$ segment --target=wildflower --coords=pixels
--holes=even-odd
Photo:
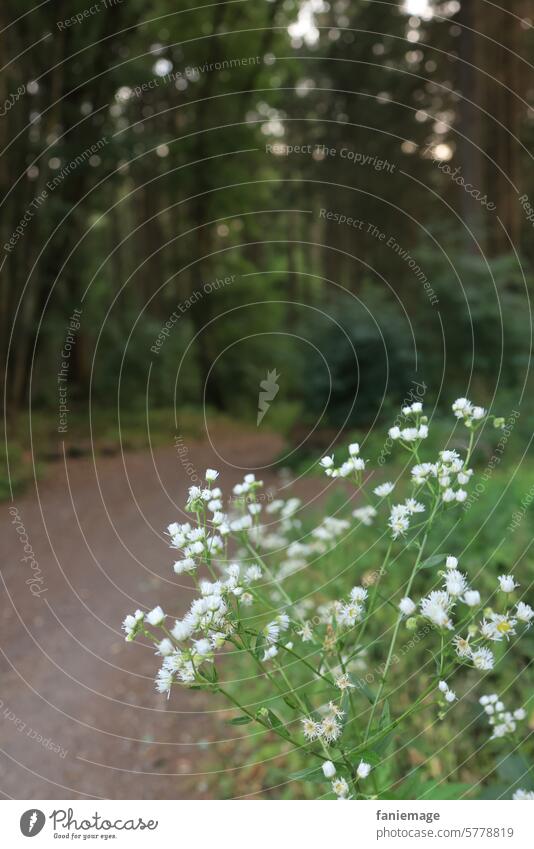
[[[135,615],[127,615],[122,623],[122,627],[126,634],[125,641],[132,641],[139,630],[146,615],[140,610],[136,610]]]
[[[445,700],[450,703],[451,703],[457,700],[456,694],[450,689],[446,681],[441,680],[438,684],[439,691],[444,695]]]
[[[165,615],[161,607],[157,606],[148,613],[146,615],[146,621],[153,626],[157,626],[162,625],[165,619]]]
[[[485,671],[493,669],[494,663],[494,657],[492,652],[486,648],[480,648],[472,652],[471,659],[475,668]]]
[[[328,705],[329,711],[335,716],[339,718],[343,718],[345,714],[343,710],[334,702],[330,701]]]
[[[194,630],[194,623],[192,617],[191,618],[182,620],[177,620],[174,627],[171,632],[172,636],[179,642],[185,641],[190,637]]]
[[[512,797],[513,800],[534,800],[534,791],[528,791],[521,789],[517,789],[514,793]]]
[[[409,528],[409,521],[407,517],[407,511],[405,505],[395,505],[392,509],[389,517],[388,524],[392,532],[393,539],[396,539],[405,533]]]
[[[340,675],[335,681],[335,685],[343,692],[346,690],[354,688],[354,685],[347,674]]]
[[[438,627],[452,629],[449,613],[453,603],[447,592],[443,591],[432,591],[428,597],[423,598],[420,604],[422,615]]]
[[[371,506],[365,506],[367,507],[358,508],[353,511],[352,514],[353,517],[360,520],[364,526],[368,526],[372,525],[372,521],[374,517],[376,517],[377,513],[376,509]]]
[[[358,443],[351,443],[348,448],[350,456],[355,456],[359,454],[360,448]]]
[[[265,638],[268,643],[275,643],[278,641],[280,632],[280,624],[276,621],[272,621],[264,627],[263,631]]]
[[[456,557],[452,556],[447,556],[446,561],[446,568],[449,569],[456,569],[458,565],[458,560]]]
[[[263,659],[262,657],[263,662],[265,662],[274,658],[278,653],[278,649],[277,647],[273,645],[266,649],[264,652]]]
[[[199,640],[193,641],[193,646],[196,653],[197,654],[202,657],[206,657],[212,654],[212,644],[207,638],[203,638]]]
[[[321,724],[321,733],[327,742],[334,742],[339,738],[342,732],[341,726],[337,718],[333,715],[328,715],[323,720]]]
[[[394,484],[391,482],[386,482],[376,487],[373,491],[378,497],[384,497],[390,494],[394,489]]]
[[[424,505],[412,498],[408,498],[405,502],[405,506],[407,511],[410,515],[426,511]]]
[[[480,625],[481,633],[488,639],[494,641],[500,641],[504,638],[508,639],[516,633],[515,628],[516,620],[509,617],[509,614],[501,614],[491,613],[488,620],[484,619]]]
[[[498,578],[501,591],[506,593],[510,593],[514,591],[519,585],[511,574],[506,575],[502,575]]]
[[[175,561],[173,568],[175,574],[179,574],[188,573],[194,572],[196,568],[196,564],[193,558],[185,558],[179,561]]]
[[[157,691],[163,694],[164,693],[170,694],[170,690],[173,683],[173,673],[163,667],[158,671],[155,683]]]
[[[303,642],[308,642],[313,640],[313,633],[311,625],[309,622],[304,622],[300,631],[297,632],[298,636],[300,636]]]
[[[334,456],[332,455],[330,456],[325,456],[320,460],[319,465],[325,470],[327,474],[332,475],[332,468],[334,464]]]
[[[363,779],[367,778],[371,771],[371,765],[368,763],[362,760],[359,764],[356,771],[358,778]]]
[[[467,498],[467,493],[466,491],[462,489],[458,489],[455,494],[455,498],[458,503],[463,503]]]
[[[205,476],[205,480],[209,482],[214,482],[219,476],[219,472],[213,469],[206,469]]]
[[[446,488],[442,495],[442,498],[445,503],[449,503],[453,502],[456,498],[455,492],[450,488]]]
[[[516,606],[516,615],[518,620],[525,623],[529,626],[531,621],[534,616],[534,611],[529,605],[522,602],[519,602]]]
[[[333,778],[336,773],[336,768],[332,761],[327,761],[323,762],[322,767],[323,774],[327,778]]]
[[[456,635],[453,640],[458,657],[463,658],[471,658],[471,647],[469,641],[469,637],[464,638],[459,635]]]
[[[322,728],[320,724],[316,722],[312,719],[308,717],[304,717],[301,721],[303,728],[303,733],[305,738],[310,741],[314,741],[315,740],[322,735]]]
[[[402,614],[406,616],[411,616],[415,612],[416,608],[416,604],[408,597],[403,597],[399,603],[399,608]]]
[[[398,440],[401,436],[401,432],[399,427],[397,426],[393,426],[395,427],[390,428],[388,432],[390,438],[394,440]]]
[[[170,655],[173,651],[174,647],[170,639],[165,638],[158,644],[156,653],[162,656],[166,656]]]
[[[350,594],[350,598],[354,601],[362,602],[365,601],[368,595],[368,591],[364,588],[360,586],[356,586],[352,588]]]
[[[348,784],[344,778],[336,778],[332,783],[332,789],[335,794],[338,798],[345,799],[349,791]]]
[[[474,590],[467,590],[464,594],[463,599],[464,603],[471,607],[479,605],[481,600],[479,591]]]
[[[459,597],[467,590],[467,582],[465,576],[459,571],[455,569],[449,569],[446,574],[445,579],[445,587],[448,593],[453,597]]]

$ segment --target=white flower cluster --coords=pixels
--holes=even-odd
[[[241,653],[252,655],[255,664],[275,686],[288,685],[283,701],[300,718],[307,753],[322,760],[322,771],[339,800],[359,796],[358,782],[369,776],[372,766],[364,760],[352,768],[346,759],[354,742],[373,745],[384,729],[378,718],[399,627],[404,620],[406,630],[414,630],[422,619],[440,631],[440,647],[431,646],[441,671],[430,687],[439,691],[440,718],[458,698],[447,682],[451,667],[467,665],[482,671],[494,669],[494,644],[507,641],[532,624],[534,610],[523,601],[512,602],[519,585],[512,574],[501,574],[496,581],[500,604],[483,607],[480,594],[453,556],[427,556],[428,533],[436,516],[448,506],[465,501],[473,471],[469,466],[475,429],[489,418],[485,409],[458,398],[452,409],[471,431],[465,457],[450,449],[441,450],[435,462],[422,462],[419,442],[428,436],[428,421],[420,401],[403,408],[405,427],[395,426],[388,432],[410,455],[409,489],[396,499],[389,499],[398,484],[387,481],[374,486],[375,503],[358,506],[351,515],[364,526],[371,526],[383,510],[390,540],[378,577],[387,574],[387,567],[396,562],[395,548],[413,555],[411,576],[402,589],[392,640],[364,734],[343,718],[361,695],[349,675],[366,668],[364,633],[381,596],[376,579],[368,601],[368,589],[358,584],[348,592],[326,593],[332,577],[325,578],[320,599],[306,592],[295,602],[282,582],[331,551],[356,528],[344,515],[326,515],[310,531],[302,529],[299,498],[276,499],[263,506],[258,491],[262,484],[251,472],[235,485],[226,507],[216,470],[207,468],[202,486],[190,487],[185,508],[193,515],[189,521],[169,524],[170,547],[181,553],[174,565],[175,574],[185,574],[197,590],[188,612],[179,619],[172,618],[159,606],[126,616],[122,625],[128,642],[140,635],[152,641],[162,662],[156,678],[157,691],[169,695],[173,683],[201,686],[226,694],[245,714],[300,748],[303,744],[292,738],[292,726],[262,706],[254,716],[219,681],[215,663],[217,653],[229,643]],[[526,715],[523,707],[510,713],[495,694],[480,699],[492,728],[492,739],[509,735]],[[351,480],[359,491],[366,466],[357,443],[350,444],[347,459],[337,468],[332,455],[319,462],[328,477]],[[297,684],[293,692],[285,669],[300,667],[311,687],[316,681],[328,694],[317,707]],[[414,589],[437,563],[437,579],[417,598]],[[514,798],[529,798],[530,791],[518,791]],[[257,604],[252,616],[244,609]],[[279,656],[291,658],[286,668]]]
[[[478,700],[488,718],[488,722],[493,730],[490,739],[502,738],[508,734],[513,734],[517,727],[517,722],[525,720],[527,715],[525,709],[521,707],[512,712],[506,710],[504,703],[500,699],[496,693],[484,695]]]
[[[320,461],[320,465],[324,470],[327,476],[335,478],[346,478],[352,475],[356,475],[365,469],[365,461],[359,456],[360,448],[358,443],[351,443],[348,450],[349,456],[347,460],[343,462],[341,466],[336,468],[335,465],[334,455],[323,457]]]
[[[401,428],[397,425],[390,428],[388,434],[392,440],[407,443],[414,443],[427,438],[429,430],[427,425],[428,420],[426,416],[421,416],[422,410],[422,402],[414,402],[412,405],[403,407],[402,412],[403,416],[409,420],[413,420],[413,424],[409,424],[408,426]]]
[[[446,681],[440,680],[438,686],[438,690],[442,693],[444,698],[446,702],[451,703],[457,700],[456,693],[450,689]]]
[[[345,800],[351,798],[349,795],[349,786],[346,780],[341,777],[333,780],[331,786],[334,793],[337,796],[338,800]],[[363,779],[367,778],[371,771],[371,765],[362,760],[361,760],[356,769],[356,777],[359,779]],[[323,766],[323,771],[326,777],[335,774],[335,766],[328,760]],[[325,765],[330,765],[325,772]],[[334,773],[330,772],[332,766],[334,769]]]
[[[473,423],[480,421],[486,417],[486,411],[483,407],[473,405],[467,398],[459,398],[452,404],[452,409],[455,415],[458,419],[462,419],[466,426],[472,427]]]
[[[534,791],[529,791],[522,789],[518,789],[513,795],[512,800],[534,800]]]
[[[329,701],[327,714],[322,720],[318,721],[308,716],[301,719],[301,722],[305,739],[311,742],[321,739],[328,743],[333,743],[338,740],[341,735],[343,730],[341,721],[345,715],[344,711],[334,702]]]

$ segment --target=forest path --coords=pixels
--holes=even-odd
[[[191,590],[171,573],[172,555],[162,531],[170,521],[179,520],[192,474],[202,475],[207,466],[221,470],[220,482],[226,491],[249,470],[255,470],[273,490],[280,487],[280,477],[269,467],[284,445],[276,435],[227,428],[210,442],[181,443],[181,458],[175,446],[146,453],[66,460],[56,464],[35,491],[2,506],[2,603],[0,650],[0,792],[11,798],[201,798],[210,793],[204,769],[211,768],[204,754],[211,743],[235,735],[201,692],[177,688],[169,701],[154,691],[153,679],[158,664],[151,648],[125,642],[119,626],[126,613],[158,604],[181,615],[191,600]],[[322,488],[317,480],[297,483],[296,494],[312,496]],[[25,533],[41,574],[23,561]]]

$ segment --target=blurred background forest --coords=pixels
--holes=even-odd
[[[6,0],[1,7],[2,57],[0,142],[2,367],[12,432],[21,439],[26,429],[22,418],[31,406],[35,427],[58,436],[58,376],[73,309],[82,311],[68,363],[68,402],[72,440],[77,414],[85,424],[90,401],[94,429],[114,427],[117,407],[126,421],[171,408],[207,408],[254,422],[260,382],[270,369],[282,374],[277,404],[264,423],[297,435],[319,420],[324,428],[365,427],[403,398],[414,379],[427,385],[431,396],[465,394],[470,382],[479,401],[489,401],[496,390],[522,396],[529,364],[533,242],[528,202],[534,193],[531,147],[534,128],[533,34],[529,0],[511,0],[505,10],[483,0],[372,2],[365,0],[235,0],[198,5],[184,0],[173,10],[165,0],[101,0],[89,7],[83,0],[40,5]],[[232,280],[206,294],[206,282]],[[338,223],[343,214],[361,223]]]

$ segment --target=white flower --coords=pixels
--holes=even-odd
[[[320,465],[326,470],[331,469],[331,468],[334,464],[334,455],[330,455],[332,456],[326,456],[321,459],[319,465]]]
[[[150,624],[154,626],[158,626],[162,624],[165,619],[165,615],[161,607],[157,606],[148,613],[146,615],[146,621]]]
[[[534,791],[530,791],[519,789],[513,794],[512,800],[534,800]]]
[[[347,783],[344,778],[337,778],[332,781],[332,789],[335,794],[339,798],[345,798],[349,792],[349,788]]]
[[[456,569],[458,565],[458,560],[456,557],[452,556],[447,556],[446,561],[446,568],[449,569]]]
[[[249,485],[250,485],[256,482],[255,475],[254,473],[247,473],[244,477],[244,482]]]
[[[163,656],[167,656],[173,653],[174,647],[170,639],[164,638],[158,645],[157,649],[157,653]]]
[[[423,598],[420,604],[422,615],[438,627],[452,629],[452,624],[449,615],[449,611],[452,605],[452,600],[446,592],[442,591],[432,591],[427,598]]]
[[[321,724],[321,733],[327,742],[333,742],[338,739],[342,732],[341,726],[335,715],[328,715],[323,720]]]
[[[426,438],[428,435],[428,426],[425,424],[423,424],[419,426],[418,431],[418,437],[422,439],[422,438]]]
[[[165,693],[169,694],[171,687],[173,683],[173,676],[172,672],[163,667],[158,671],[155,683],[156,685],[156,689],[161,693]]]
[[[173,569],[176,574],[189,573],[194,571],[196,567],[195,561],[191,558],[184,558],[183,560],[174,562]]]
[[[321,725],[312,719],[308,717],[304,717],[301,721],[303,728],[303,733],[305,738],[310,741],[313,741],[320,737],[322,733]]]
[[[466,491],[462,489],[458,489],[455,494],[456,501],[460,503],[464,502],[467,498],[467,493]]]
[[[416,604],[412,600],[412,599],[408,597],[403,597],[399,603],[399,608],[402,614],[406,616],[411,616],[415,612],[416,608]]]
[[[519,602],[516,606],[516,615],[519,621],[529,624],[534,616],[534,611],[529,605],[522,602]]]
[[[351,589],[350,598],[354,601],[361,602],[365,601],[368,595],[368,591],[364,588],[360,586],[356,586]]]
[[[475,668],[482,670],[491,670],[494,665],[494,657],[492,652],[486,648],[480,648],[472,652],[471,658]]]
[[[526,712],[524,708],[519,708],[514,711],[513,715],[515,719],[520,720],[524,720],[527,716]]]
[[[422,403],[420,402],[413,402],[411,406],[411,410],[413,413],[417,413],[422,412]]]
[[[502,575],[498,578],[500,586],[501,591],[508,593],[513,592],[515,588],[519,586],[519,585],[511,574],[506,575]]]
[[[454,491],[450,488],[446,488],[442,495],[442,498],[444,502],[449,503],[457,499]]]
[[[179,642],[187,640],[190,637],[194,630],[194,623],[192,618],[187,618],[183,620],[177,620],[174,627],[171,632],[172,636]]]
[[[398,440],[401,436],[401,432],[399,427],[397,426],[393,426],[395,427],[390,428],[388,432],[390,438],[394,440]]]
[[[481,600],[479,591],[473,590],[467,590],[464,594],[463,599],[464,603],[471,607],[479,605]]]
[[[343,674],[335,680],[335,684],[342,692],[346,690],[354,688],[354,685],[347,674]]]
[[[384,497],[390,494],[394,489],[394,484],[391,482],[386,482],[376,487],[373,491],[376,495],[380,497]]]
[[[333,778],[336,773],[336,768],[332,761],[327,761],[323,762],[322,767],[323,774],[327,778]]]
[[[473,419],[478,420],[482,419],[486,414],[486,410],[482,407],[478,406],[474,406],[471,412],[471,414]]]
[[[450,596],[457,597],[463,595],[467,588],[467,582],[465,577],[462,573],[455,569],[450,569],[446,572],[445,579],[445,587]]]
[[[372,525],[372,520],[378,514],[375,508],[371,506],[365,506],[367,507],[357,508],[352,512],[352,516],[357,519],[360,520],[363,525],[368,526]]]
[[[439,690],[443,693],[445,693],[450,689],[445,681],[441,680],[440,682],[439,680],[438,686]]]
[[[451,703],[455,701],[457,698],[456,694],[451,690],[449,690],[445,693],[445,697],[446,701]]]
[[[456,635],[453,640],[454,645],[458,656],[462,658],[471,658],[471,647],[469,643],[469,637],[465,638],[461,637],[460,635]]]
[[[348,448],[350,456],[355,456],[359,454],[360,448],[358,443],[351,443]]]
[[[371,764],[367,763],[362,760],[359,764],[356,771],[358,778],[363,779],[367,778],[371,771]]]
[[[515,630],[516,620],[510,618],[509,614],[502,614],[491,613],[488,620],[483,620],[480,625],[481,632],[486,639],[496,641],[500,641],[504,638],[508,639],[516,634]]]
[[[407,498],[405,504],[407,511],[410,515],[424,512],[425,508],[423,504],[419,502],[412,498]]]
[[[266,649],[262,658],[263,662],[270,660],[275,657],[278,653],[278,648],[275,646],[270,646],[270,647]]]
[[[219,472],[213,469],[212,469],[207,468],[205,473],[205,477],[206,481],[211,482],[215,481],[219,476]]]
[[[419,437],[419,429],[414,427],[408,427],[410,428],[405,428],[401,430],[401,438],[405,441],[409,442],[416,441]]]
[[[192,642],[194,649],[197,654],[203,657],[210,655],[212,652],[212,644],[207,638],[203,638]]]

